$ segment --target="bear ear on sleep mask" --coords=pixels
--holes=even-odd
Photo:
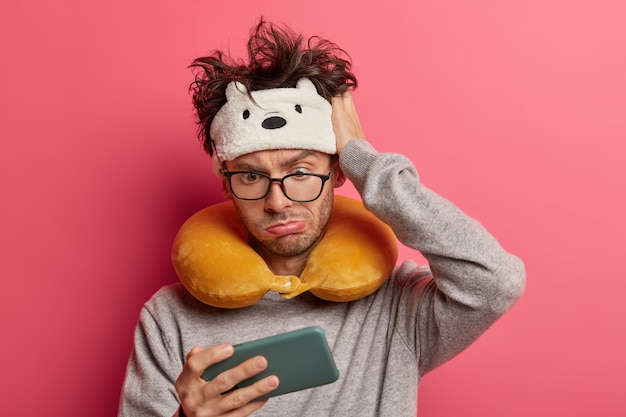
[[[295,88],[281,88],[260,90],[248,92],[242,83],[233,80],[226,88],[226,102],[215,115],[210,127],[210,136],[214,142],[217,158],[221,161],[230,161],[242,155],[263,150],[288,149],[297,149],[312,150],[330,154],[336,154],[336,142],[331,119],[332,108],[330,103],[318,94],[314,85],[308,78],[301,78]]]

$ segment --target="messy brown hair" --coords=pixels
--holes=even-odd
[[[214,51],[211,55],[195,59],[190,66],[194,70],[195,79],[189,86],[199,128],[198,137],[207,153],[214,154],[209,128],[217,111],[226,103],[225,89],[231,81],[239,81],[250,91],[275,88],[294,87],[299,79],[305,77],[312,81],[320,95],[328,100],[350,88],[356,88],[357,80],[351,70],[351,59],[347,53],[332,42],[316,36],[305,39],[303,35],[297,34],[287,27],[269,23],[262,18],[251,32],[247,45],[248,63],[236,60],[220,50]]]

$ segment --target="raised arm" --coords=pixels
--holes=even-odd
[[[341,150],[340,162],[342,170],[360,193],[366,208],[390,226],[403,244],[419,251],[428,260],[433,279],[411,279],[412,269],[408,263],[398,270],[398,279],[404,286],[398,311],[405,316],[398,320],[397,329],[405,334],[408,342],[413,343],[421,375],[449,359],[468,346],[516,302],[524,290],[525,280],[524,266],[520,259],[506,252],[494,237],[477,221],[464,213],[452,203],[423,185],[413,164],[404,156],[392,153],[378,153],[366,140],[352,140],[363,137],[351,96],[346,95],[333,101],[333,117],[338,146]]]

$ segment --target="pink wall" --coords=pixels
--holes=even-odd
[[[219,46],[240,50],[249,28],[260,14],[336,40],[352,54],[362,86],[356,96],[367,137],[381,150],[403,152],[417,164],[425,183],[483,222],[507,248],[525,258],[529,282],[524,299],[469,350],[425,378],[420,391],[420,416],[619,416],[626,410],[623,382],[626,344],[623,255],[626,239],[623,217],[626,212],[626,80],[624,4],[621,0],[434,1],[344,2],[321,0],[309,9],[302,2],[244,1],[216,10],[214,1],[38,1],[1,3],[0,36],[2,43],[0,162],[0,275],[2,415],[113,416],[140,305],[160,286],[176,280],[168,259],[173,234],[188,215],[220,198],[209,164],[196,141],[187,86],[191,77],[186,65],[195,57]]]

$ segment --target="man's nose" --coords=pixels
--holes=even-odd
[[[280,212],[287,208],[292,206],[293,202],[287,198],[283,191],[279,182],[272,182],[270,189],[264,200],[264,207],[266,211],[276,212]]]

